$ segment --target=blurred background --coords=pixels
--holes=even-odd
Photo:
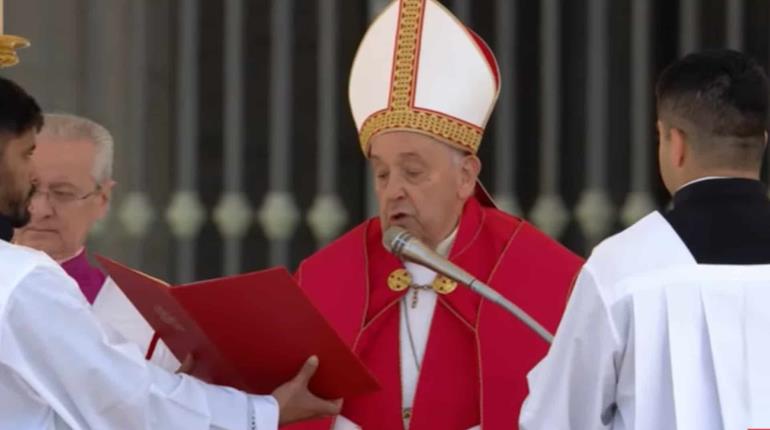
[[[375,213],[371,182],[347,103],[347,79],[354,52],[368,24],[389,1],[383,0],[5,0],[5,32],[30,38],[33,47],[20,51],[21,65],[1,72],[30,91],[47,111],[81,114],[104,124],[114,134],[116,187],[110,216],[92,235],[90,249],[176,283],[285,264],[292,271],[303,257]],[[595,243],[669,201],[657,173],[653,83],[660,70],[680,55],[697,49],[730,47],[748,52],[765,66],[770,56],[770,0],[445,0],[441,1],[490,44],[500,62],[503,91],[479,152],[484,166],[481,178],[504,210],[529,219],[576,252],[585,256]]]

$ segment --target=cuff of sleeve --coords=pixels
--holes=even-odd
[[[273,430],[278,428],[279,418],[279,409],[277,400],[272,396],[250,396],[251,406],[252,404],[249,430]]]

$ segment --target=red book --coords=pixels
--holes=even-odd
[[[191,375],[207,382],[234,387],[254,394],[267,394],[296,375],[307,357],[318,355],[320,366],[310,383],[310,389],[315,394],[328,399],[347,398],[376,391],[379,387],[375,379],[314,306],[284,268],[277,268],[240,275],[175,286],[103,257],[97,256],[98,261],[178,359],[182,361],[191,353],[195,361]]]

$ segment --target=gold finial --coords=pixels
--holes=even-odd
[[[28,47],[31,44],[28,40],[18,36],[4,34],[3,0],[0,0],[0,68],[10,67],[18,64],[19,60],[16,50],[22,48]]]
[[[30,45],[29,41],[19,36],[8,35],[0,35],[0,68],[10,67],[18,64],[19,60],[16,49],[24,48]]]

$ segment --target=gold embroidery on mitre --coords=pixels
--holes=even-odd
[[[368,157],[369,141],[374,135],[384,130],[402,129],[422,131],[474,154],[478,151],[482,138],[483,133],[481,129],[458,121],[452,118],[434,112],[410,111],[400,111],[386,110],[372,115],[365,121],[360,133],[360,143],[364,154]]]
[[[432,286],[435,291],[440,294],[446,295],[452,293],[456,289],[458,285],[456,281],[450,279],[444,276],[437,276],[434,280]]]
[[[396,111],[405,111],[409,109],[412,101],[417,58],[417,49],[422,27],[422,12],[423,0],[403,0],[401,6],[397,32],[396,49],[394,56],[394,67],[389,108]]]
[[[483,132],[482,128],[474,126],[438,112],[427,112],[414,109],[413,104],[419,41],[421,35],[424,0],[403,0],[401,4],[394,58],[394,67],[389,105],[388,109],[373,114],[365,120],[359,133],[360,144],[365,156],[369,156],[369,139],[381,131],[391,129],[408,129],[422,131],[475,154],[480,145]]]
[[[410,274],[404,269],[397,269],[390,273],[387,280],[388,286],[390,290],[398,292],[402,291],[406,289],[410,286],[412,282],[412,278]]]

